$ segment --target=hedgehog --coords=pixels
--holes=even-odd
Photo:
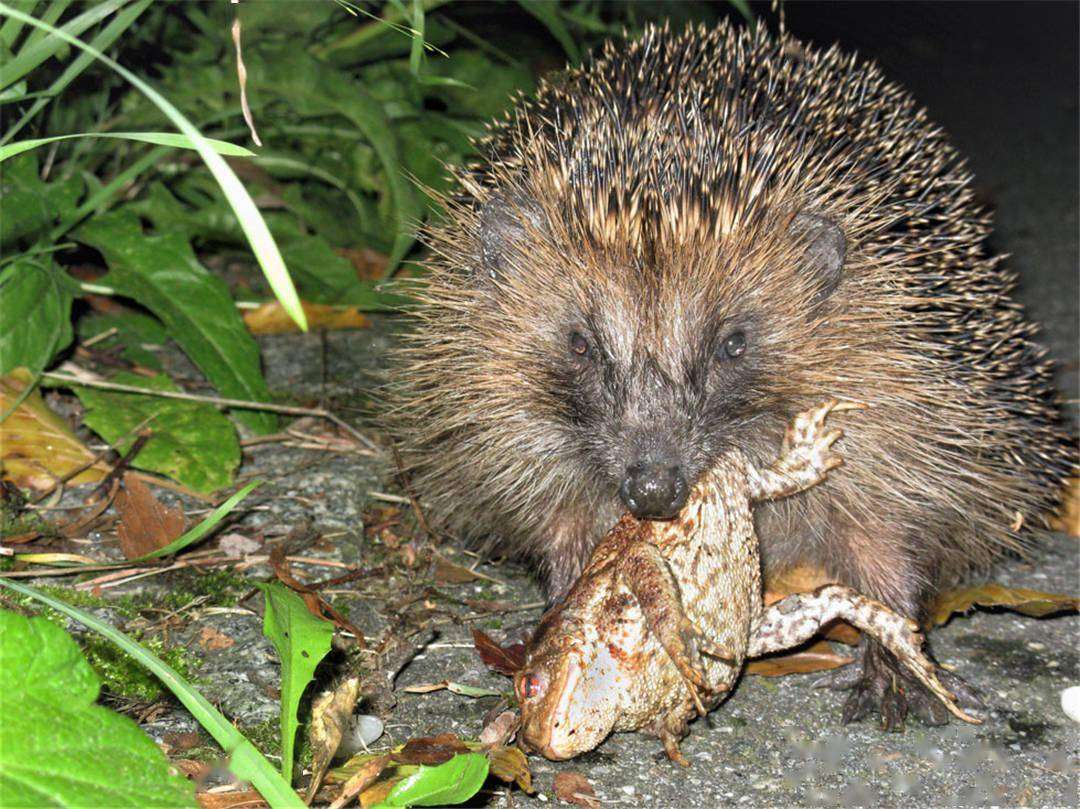
[[[967,165],[921,106],[873,65],[837,48],[818,50],[790,36],[721,23],[717,28],[649,26],[639,38],[608,42],[581,66],[540,84],[477,142],[479,160],[454,172],[454,192],[443,197],[446,215],[423,234],[431,255],[427,274],[414,289],[413,328],[394,353],[384,419],[427,513],[450,534],[534,563],[552,601],[567,592],[599,538],[628,510],[641,518],[665,519],[678,513],[696,479],[724,453],[737,448],[756,463],[766,462],[792,416],[820,400],[837,397],[869,405],[845,422],[845,470],[814,490],[761,508],[755,517],[767,576],[805,563],[917,620],[941,588],[1029,545],[1033,530],[1055,506],[1063,478],[1076,465],[1053,388],[1051,365],[1011,292],[1015,278],[986,247],[991,217],[976,204]],[[909,711],[930,725],[947,721],[939,705],[870,640],[861,651],[861,664],[834,685],[851,689],[842,718],[847,722],[880,710],[884,727],[900,730]]]

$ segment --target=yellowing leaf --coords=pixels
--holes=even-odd
[[[302,302],[302,306],[307,318],[309,328],[320,328],[333,330],[366,328],[370,326],[370,319],[356,306],[339,306]],[[294,332],[298,331],[296,324],[276,300],[264,304],[255,309],[244,312],[243,319],[249,331],[254,334],[274,334]]]
[[[1001,608],[1035,617],[1041,617],[1061,612],[1073,612],[1080,609],[1080,597],[1044,592],[1022,588],[1011,588],[992,582],[984,584],[945,592],[939,598],[931,612],[933,625],[945,624],[953,614],[968,611],[977,606]]]
[[[94,455],[74,434],[63,420],[48,408],[38,391],[32,391],[6,420],[0,424],[0,470],[3,478],[21,487],[48,489],[58,480],[94,461]],[[14,405],[32,379],[28,371],[20,368],[0,379],[0,414],[5,413]],[[69,481],[75,485],[100,481],[108,471],[108,465],[97,460]]]

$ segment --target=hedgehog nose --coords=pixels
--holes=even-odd
[[[629,467],[619,490],[620,497],[632,513],[640,519],[652,518],[653,519],[674,517],[682,508],[686,501],[689,489],[680,466],[660,463],[640,464]]]

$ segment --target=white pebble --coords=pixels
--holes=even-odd
[[[1062,707],[1066,715],[1074,721],[1080,723],[1080,686],[1072,686],[1061,691],[1061,701]]]
[[[356,717],[355,733],[362,746],[369,746],[381,737],[384,731],[384,724],[377,716],[369,715],[360,715]]]

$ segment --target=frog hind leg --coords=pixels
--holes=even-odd
[[[679,588],[667,562],[656,546],[646,542],[638,542],[628,547],[617,563],[616,574],[621,583],[629,589],[642,611],[647,626],[659,642],[687,683],[695,707],[700,715],[707,713],[699,692],[711,693],[702,659],[702,653],[718,657],[728,656],[728,652],[710,643],[698,633],[684,611]]]
[[[683,767],[689,767],[690,763],[681,752],[679,741],[688,734],[688,721],[685,713],[674,711],[666,715],[659,717],[650,729],[660,740],[669,759]]]
[[[747,656],[753,657],[793,647],[809,639],[823,626],[836,619],[845,620],[876,640],[899,660],[915,679],[932,692],[952,714],[965,721],[976,724],[981,722],[965,712],[956,702],[956,695],[950,693],[938,678],[936,665],[923,652],[923,638],[916,623],[898,614],[881,603],[840,585],[826,585],[813,592],[789,596],[767,608],[752,633]]]

